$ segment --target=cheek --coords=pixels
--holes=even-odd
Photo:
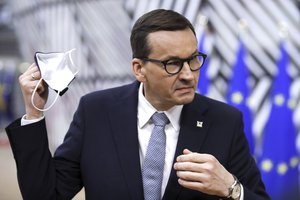
[[[174,77],[159,77],[161,78],[156,78],[156,79],[153,85],[153,90],[158,92],[160,95],[161,96],[168,97],[166,96],[171,96],[172,94],[175,90],[175,82],[177,81],[172,78]]]

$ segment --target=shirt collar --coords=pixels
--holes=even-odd
[[[157,112],[157,111],[144,96],[143,93],[143,83],[141,83],[139,88],[138,99],[138,124],[139,128],[141,128],[146,125],[154,113]],[[171,124],[177,132],[179,130],[180,126],[180,117],[183,106],[184,105],[177,105],[175,106],[164,112],[168,118]]]

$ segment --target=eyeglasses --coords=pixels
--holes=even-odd
[[[163,64],[165,71],[169,74],[174,75],[180,72],[183,67],[184,63],[187,62],[189,66],[191,71],[196,71],[200,69],[203,65],[207,56],[206,54],[199,52],[197,54],[185,59],[181,59],[177,58],[175,59],[161,60],[149,58],[141,58],[141,60],[148,62],[154,62]]]

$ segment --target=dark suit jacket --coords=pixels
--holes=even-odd
[[[142,178],[139,157],[139,148],[137,126],[137,113],[138,91],[139,84],[136,82],[129,85],[92,93],[81,98],[80,103],[63,143],[56,151],[53,159],[49,151],[45,121],[20,127],[20,119],[8,126],[6,130],[10,140],[17,167],[19,185],[24,199],[37,199],[41,200],[52,199],[71,199],[84,185],[87,199],[104,200],[143,200]],[[267,195],[255,162],[249,152],[248,145],[243,130],[242,116],[240,112],[227,105],[196,94],[195,99],[183,107],[180,125],[181,127],[176,152],[176,157],[181,154],[185,147],[192,151],[213,154],[227,170],[238,177],[244,188],[245,200],[252,200],[269,199]],[[177,181],[176,173],[173,169],[164,195],[164,200],[216,199],[220,198],[207,195],[181,187]],[[197,121],[203,122],[203,128],[197,126]]]

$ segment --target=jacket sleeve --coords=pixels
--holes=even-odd
[[[262,181],[261,176],[254,159],[251,155],[248,147],[248,143],[243,130],[244,126],[243,125],[242,116],[241,114],[236,123],[236,127],[235,132],[232,143],[231,160],[230,158],[229,168],[231,173],[238,177],[239,180],[242,184],[244,188],[244,200],[266,200],[271,199],[266,192],[265,187]]]
[[[52,161],[52,157],[48,147],[47,133],[44,118],[42,121],[28,125],[20,126],[20,118],[7,127],[6,130],[11,146],[16,163],[18,181],[22,196],[24,200],[29,199],[35,200],[36,199],[45,199],[49,200],[56,199],[55,190],[55,169]]]
[[[82,139],[82,126],[80,117],[80,106],[79,106],[62,145],[56,150],[54,157],[53,158],[49,149],[46,126],[45,119],[35,123],[23,126],[20,125],[20,119],[17,120],[10,124],[6,129],[16,163],[18,182],[23,199],[38,200],[72,199],[81,189],[83,186],[80,169],[80,155]]]

